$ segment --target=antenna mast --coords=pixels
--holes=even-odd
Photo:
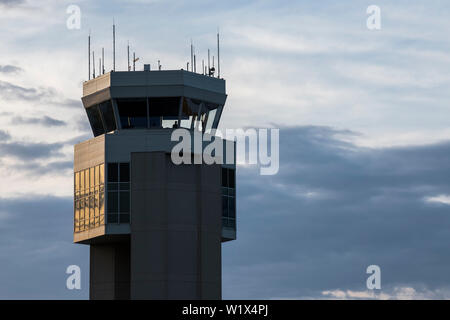
[[[127,63],[128,67],[128,71],[130,71],[131,67],[130,69],[130,53],[129,48],[130,50],[129,42],[128,40],[127,49],[127,60],[128,58]]]
[[[218,72],[218,78],[220,78],[220,48],[219,35],[219,31],[218,29],[217,36],[217,56]]]
[[[88,73],[88,80],[90,80],[91,76],[90,71],[91,73],[90,63],[90,59],[91,55],[90,50],[90,33],[89,31],[88,40],[88,70],[89,68]]]
[[[92,54],[93,70],[93,78],[97,77],[95,75],[95,51],[93,51]]]
[[[104,63],[104,48],[102,48],[102,74],[106,73],[105,72]]]
[[[113,71],[115,71],[115,23],[113,18]]]
[[[193,60],[193,49],[192,38],[191,40],[191,71],[193,71],[193,63],[194,65]]]

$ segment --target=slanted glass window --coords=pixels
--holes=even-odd
[[[108,163],[108,196],[107,201],[108,223],[129,223],[130,221],[130,167],[129,163]]]
[[[192,112],[192,121],[191,128],[194,128],[200,131],[204,131],[203,130],[206,126],[206,120],[207,110],[208,112],[206,105],[201,101],[193,99],[188,99],[188,105],[190,109]]]
[[[217,109],[212,109],[214,110],[209,110],[207,118],[207,124],[206,122],[205,132],[209,132],[213,129],[213,125],[216,113],[217,113]]]
[[[180,106],[180,97],[158,97],[156,98],[149,98],[149,109],[150,123],[151,127],[155,127],[160,126],[164,128],[172,128],[178,125],[179,110]]]
[[[93,132],[94,136],[97,136],[102,134],[105,133],[100,115],[99,108],[98,110],[98,105],[96,105],[86,109],[87,115]]]
[[[180,127],[184,128],[191,129],[193,119],[198,113],[198,106],[194,105],[193,104],[189,102],[189,100],[183,97],[182,107],[181,112],[181,116]]]
[[[109,100],[105,102],[104,102],[99,105],[99,109],[101,113],[104,123],[106,127],[106,132],[110,132],[116,130],[116,124],[113,110],[111,101]]]
[[[207,113],[205,108],[203,106],[201,109],[200,115],[195,118],[196,122],[195,125],[195,129],[196,129],[203,132],[206,127],[206,119]]]
[[[145,98],[143,99],[117,99],[117,103],[121,125],[123,129],[138,128],[147,128],[147,102]]]

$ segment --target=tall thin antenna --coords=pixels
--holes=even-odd
[[[91,56],[90,49],[90,43],[91,35],[90,37],[90,32],[89,30],[88,43],[88,80],[90,80],[91,76],[91,70],[90,63],[91,59],[90,61]]]
[[[196,72],[196,56],[194,53],[194,72]]]
[[[114,17],[113,20],[113,71],[115,71],[115,26]]]
[[[191,40],[191,71],[194,71],[194,46],[192,44],[192,38]]]
[[[218,78],[220,78],[220,47],[219,34],[219,30],[218,28],[217,35],[217,53],[218,59],[217,57],[218,71]]]
[[[106,73],[105,72],[104,63],[104,49],[102,46],[102,74]]]
[[[128,67],[127,66],[128,69],[126,70],[130,71],[131,67],[130,69],[130,53],[129,48],[130,50],[129,42],[128,40],[127,49],[127,65]]]
[[[210,73],[210,51],[208,48],[208,70],[207,74],[209,77]]]
[[[93,70],[93,78],[94,78],[96,77],[95,72],[95,51],[93,51],[92,54]]]

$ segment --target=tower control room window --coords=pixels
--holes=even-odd
[[[121,125],[123,129],[138,128],[147,128],[147,102],[145,98],[141,99],[117,99],[117,103]]]
[[[217,111],[217,109],[212,109],[214,110],[209,110],[208,112],[205,129],[204,131],[208,133],[212,130],[212,128],[215,118]]]
[[[111,101],[109,100],[90,107],[86,109],[88,117],[94,136],[97,136],[109,132],[116,130],[116,124],[113,110]]]
[[[176,123],[178,123],[179,112],[180,104],[180,97],[159,97],[155,98],[149,98],[149,109],[150,123],[150,127],[154,127],[173,128]]]
[[[116,125],[111,100],[107,101],[99,104],[99,110],[101,114],[106,132],[110,132],[116,130]]]
[[[223,167],[222,170],[222,223],[224,227],[236,229],[236,209],[235,186],[235,170],[233,169]]]
[[[189,100],[183,97],[183,99],[181,109],[180,127],[184,128],[191,129],[193,119],[198,113],[198,108],[196,105],[192,105]]]
[[[205,102],[194,99],[184,98],[183,99],[181,107],[181,112],[180,125],[182,128],[195,129],[199,131],[205,132],[209,133],[212,129],[216,129],[217,121],[215,121],[217,117],[220,117],[220,113],[218,113],[219,105]]]
[[[107,189],[107,223],[129,223],[130,221],[130,167],[129,163],[108,163],[107,168],[107,182],[108,180]]]
[[[87,115],[93,132],[94,136],[97,136],[102,134],[105,132],[104,129],[101,117],[99,110],[98,105],[96,105],[86,109]]]

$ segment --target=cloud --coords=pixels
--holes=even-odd
[[[47,127],[64,126],[68,124],[64,121],[60,120],[47,116],[39,117],[26,117],[16,116],[11,119],[11,123],[16,125],[25,124],[29,124],[36,125],[34,124],[42,125]]]
[[[450,205],[450,195],[437,195],[439,196],[434,196],[426,197],[425,200],[426,202],[433,203],[448,205]]]
[[[26,176],[41,177],[49,174],[53,175],[66,176],[73,168],[73,159],[64,159],[65,155],[62,150],[69,145],[72,148],[74,144],[87,140],[92,138],[92,134],[84,134],[59,142],[52,143],[32,142],[25,142],[12,139],[11,135],[6,131],[0,130],[0,152],[1,156],[0,163],[0,169],[5,169],[9,173],[19,173]],[[63,158],[55,160],[53,158]],[[10,161],[3,161],[7,159]]]
[[[52,161],[48,162],[48,161],[43,162],[35,161],[27,161],[20,163],[16,163],[10,166],[10,168],[21,172],[25,172],[30,175],[35,176],[41,176],[49,174],[71,175],[73,168],[73,160],[61,160],[59,161]]]
[[[247,166],[238,167],[237,175],[237,240],[223,245],[223,298],[247,298],[306,297],[325,298],[321,293],[335,287],[344,292],[361,292],[366,290],[366,267],[374,263],[381,268],[382,288],[406,287],[434,291],[448,289],[450,260],[448,253],[450,217],[447,206],[430,206],[422,199],[439,194],[450,194],[448,179],[450,175],[450,142],[406,147],[378,148],[362,148],[347,141],[346,132],[327,127],[280,127],[280,171],[275,176],[259,176],[257,167]]]
[[[120,22],[134,16],[127,26],[122,22],[123,34],[134,35],[141,56],[164,57],[164,65],[180,68],[189,54],[180,44],[193,36],[199,51],[199,60],[214,43],[214,36],[205,32],[205,26],[220,22],[223,46],[222,75],[226,77],[229,96],[221,125],[253,126],[275,121],[285,124],[307,123],[348,128],[364,133],[359,137],[384,138],[380,144],[398,143],[398,136],[407,135],[401,142],[412,144],[409,148],[363,148],[350,143],[351,136],[330,127],[283,127],[281,134],[281,167],[278,176],[262,177],[251,167],[238,167],[238,241],[224,244],[224,297],[238,298],[322,296],[323,291],[363,292],[365,288],[365,268],[374,262],[382,266],[383,282],[417,290],[422,283],[434,292],[450,280],[448,273],[448,206],[425,200],[449,194],[449,146],[447,142],[425,146],[413,145],[426,134],[436,142],[436,136],[448,137],[448,106],[449,60],[446,39],[448,3],[441,2],[425,7],[417,1],[385,5],[382,31],[374,33],[365,28],[365,11],[352,2],[288,2],[216,3],[211,13],[191,23],[188,15],[203,6],[200,2],[186,4],[161,2],[152,12],[169,12],[155,18],[162,28],[151,28],[140,5],[130,6],[117,2],[112,12]],[[35,0],[27,10],[6,10],[1,29],[9,55],[27,64],[27,85],[4,81],[0,83],[0,97],[14,105],[17,101],[80,108],[80,101],[66,98],[78,96],[80,80],[86,77],[84,65],[85,35],[76,31],[68,32],[61,17],[67,4],[48,0],[45,6]],[[14,280],[33,273],[32,267],[22,267],[25,258],[13,254],[1,279],[14,297],[46,296],[58,293],[53,281],[48,289],[38,282],[16,284],[2,280],[8,276]],[[57,209],[70,216],[69,201],[34,201],[29,211],[42,220],[19,215],[13,230],[21,231],[21,218],[28,227],[30,222],[49,223],[50,218],[37,209]],[[82,24],[99,30],[111,22],[97,9],[105,6],[84,3],[90,18]],[[22,164],[24,170],[38,171],[45,157]],[[110,32],[98,31],[94,41],[99,45],[110,43]],[[20,210],[14,206],[0,209],[2,217],[14,216]],[[38,269],[59,274],[60,270],[40,261]],[[70,161],[53,162],[57,166],[68,169]],[[22,247],[31,246],[33,239],[23,237]],[[121,50],[117,61],[126,61],[125,51]],[[7,256],[7,247],[1,246],[0,258]],[[145,35],[133,31],[147,29]],[[37,139],[47,140],[36,131]],[[54,48],[53,55],[48,54],[48,47]],[[8,132],[2,136],[11,142]],[[56,231],[64,225],[54,224]],[[150,43],[144,38],[153,38],[155,42]],[[155,47],[164,48],[157,52],[152,51]],[[57,111],[51,117],[60,117]]]
[[[397,287],[387,290],[366,290],[362,291],[342,290],[338,289],[334,290],[327,290],[321,292],[324,298],[343,300],[411,300],[450,299],[450,292],[441,290],[430,291],[425,289],[417,290],[411,287]]]
[[[0,275],[0,299],[74,299],[87,298],[89,293],[88,285],[89,267],[88,261],[89,253],[89,246],[72,244],[73,228],[72,198],[67,198],[47,196],[37,196],[30,194],[25,197],[7,198],[0,198],[0,232],[0,264],[2,268]],[[79,265],[81,269],[82,290],[66,290],[66,280],[68,276],[65,272],[67,267],[72,264]]]
[[[450,282],[448,249],[450,216],[445,206],[428,206],[422,199],[437,194],[450,194],[447,178],[450,174],[450,143],[402,148],[371,149],[358,147],[344,140],[342,136],[356,134],[350,131],[321,127],[280,127],[280,172],[274,176],[259,176],[257,166],[239,166],[237,174],[237,199],[238,237],[236,241],[223,244],[223,298],[307,298],[378,299],[441,298],[450,297],[448,286]],[[1,261],[4,270],[0,278],[3,283],[25,279],[13,285],[14,291],[0,291],[0,296],[21,298],[42,297],[69,297],[71,293],[58,289],[64,277],[61,271],[67,263],[81,264],[88,270],[88,257],[74,254],[79,246],[70,245],[72,210],[72,198],[37,197],[29,196],[12,199],[4,198],[0,201],[1,223],[0,228],[0,242],[7,243],[8,239],[16,239],[12,245],[0,247],[0,257],[8,257],[8,261]],[[376,294],[366,291],[366,267],[372,264],[380,265],[382,278],[382,291]],[[70,170],[71,161],[49,162],[47,170],[56,165],[62,170]],[[42,278],[27,276],[37,264]],[[39,283],[49,281],[48,287],[43,288]],[[25,170],[34,170],[31,165]],[[19,255],[12,252],[26,252]]]
[[[3,99],[8,100],[23,100],[30,101],[39,100],[45,97],[51,96],[54,90],[48,90],[44,89],[40,90],[33,88],[27,88],[20,86],[16,85],[12,83],[0,80],[0,95]]]
[[[0,142],[3,141],[9,140],[11,137],[9,133],[5,131],[1,130],[0,131]]]
[[[18,85],[14,84],[10,82],[0,80],[0,98],[7,100],[22,100],[28,102],[34,102],[49,103],[54,105],[72,108],[78,107],[82,104],[78,101],[61,97],[58,93],[54,88],[46,87],[35,88],[29,87],[25,87]]]
[[[79,143],[90,139],[94,137],[93,136],[91,132],[89,133],[82,134],[80,135],[75,137],[65,141],[64,140],[64,144],[72,146]]]
[[[0,152],[3,158],[4,156],[11,157],[24,161],[27,161],[36,159],[47,158],[57,156],[62,156],[61,149],[64,145],[61,143],[42,143],[20,142],[14,141],[12,142],[4,143],[0,143]]]
[[[0,6],[14,6],[20,4],[24,2],[24,0],[0,0]]]
[[[15,74],[20,72],[23,71],[20,67],[15,66],[11,65],[0,65],[0,73],[4,73],[9,74],[7,73]]]

